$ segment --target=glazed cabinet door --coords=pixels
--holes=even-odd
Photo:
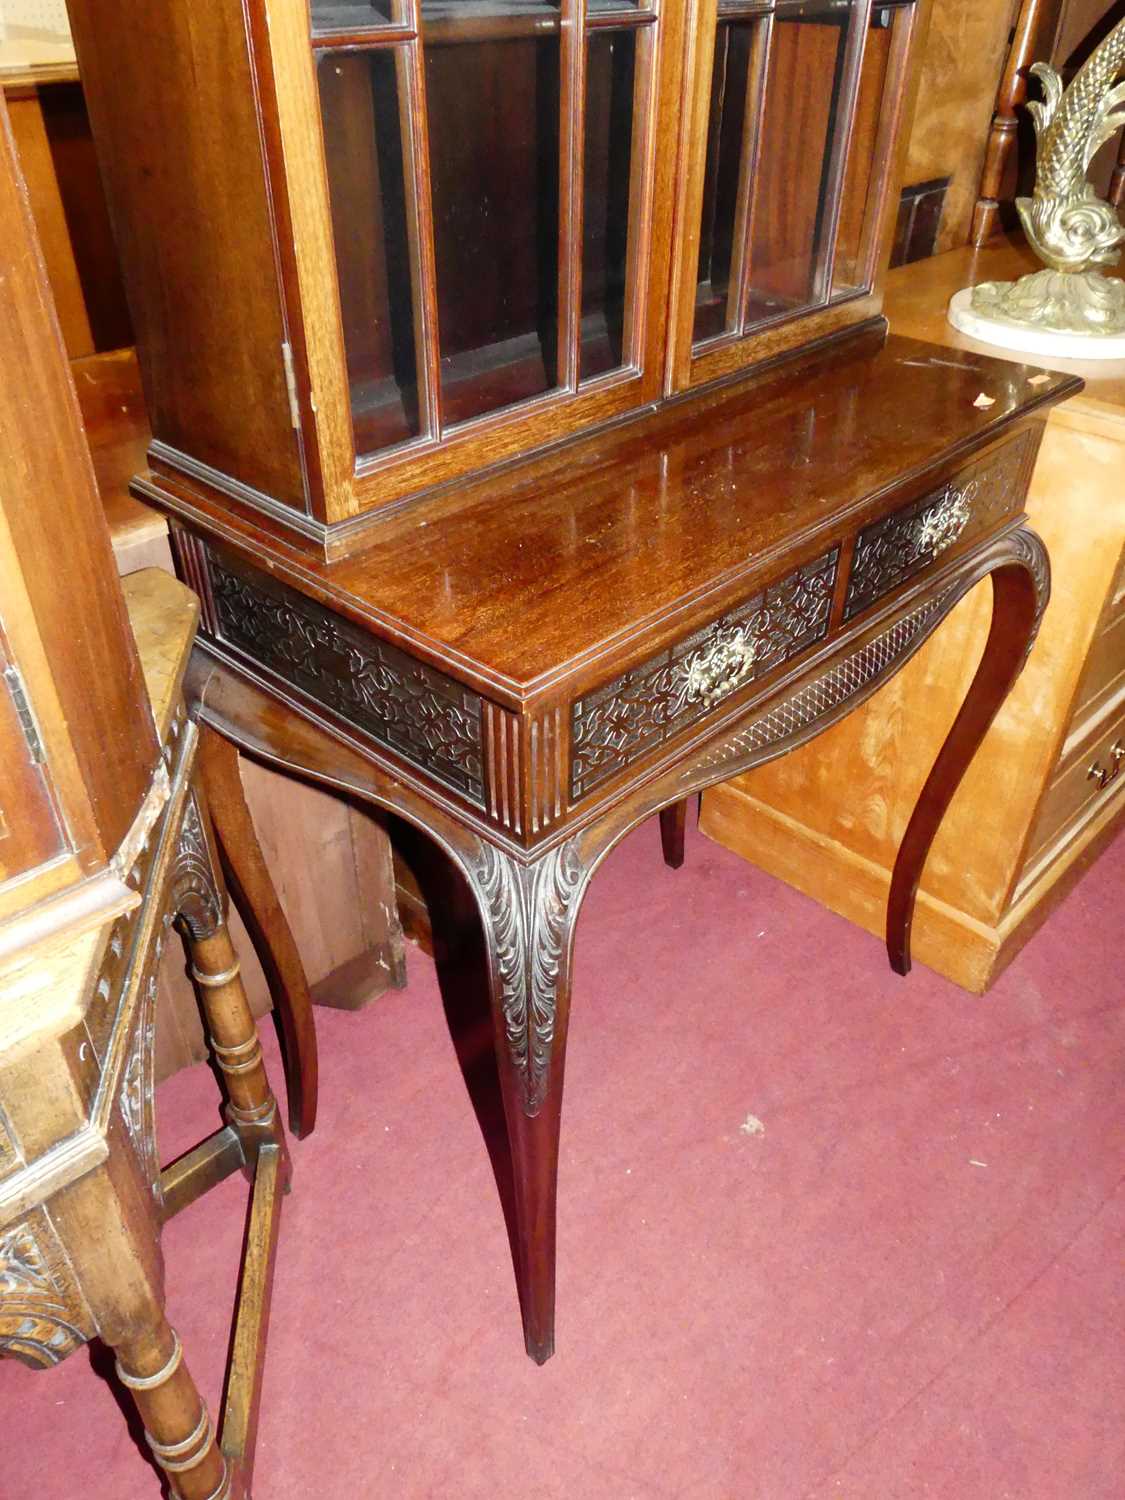
[[[683,50],[666,44],[677,17],[666,23],[658,0],[311,0],[306,19],[317,143],[335,279],[320,319],[301,295],[309,357],[308,397],[320,409],[325,396],[341,404],[345,420],[319,424],[320,440],[347,447],[328,456],[327,471],[337,482],[324,519],[334,520],[546,443],[658,397],[662,387],[672,174],[657,171],[659,72],[677,73]],[[303,211],[290,181],[297,238]],[[316,377],[335,363],[332,390]]]
[[[874,293],[884,247],[910,46],[917,16],[913,0],[691,0],[675,290],[670,388],[683,390],[812,340],[878,310]]]

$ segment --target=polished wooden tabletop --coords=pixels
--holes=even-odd
[[[270,567],[344,614],[454,664],[485,685],[535,693],[642,636],[650,647],[677,631],[696,608],[718,608],[784,561],[818,556],[845,527],[861,524],[887,490],[916,480],[921,490],[935,465],[947,464],[1077,383],[971,353],[955,357],[919,342],[894,337],[858,340],[836,348],[815,368],[803,363],[767,385],[758,381],[692,400],[574,445],[564,452],[476,482],[370,526],[362,552],[327,563],[271,538]],[[239,522],[226,510],[206,514],[207,529],[253,542],[255,521]]]
[[[1000,356],[1003,352],[954,330],[945,316],[949,300],[958,290],[988,281],[1012,281],[1043,268],[1020,234],[997,236],[978,250],[966,246],[893,270],[887,278],[884,310],[892,332],[961,350]],[[1036,355],[1035,361],[1052,370],[1082,377],[1088,389],[1077,399],[1090,410],[1101,404],[1125,408],[1125,360],[1072,360]],[[1120,268],[1109,273],[1121,275]]]
[[[461,664],[470,679],[519,694],[536,691],[642,634],[653,644],[652,624],[671,634],[694,606],[733,597],[800,536],[804,555],[813,557],[846,522],[876,505],[881,491],[989,438],[1031,405],[1054,399],[1072,380],[974,353],[952,357],[932,345],[893,336],[861,338],[834,350],[818,365],[803,362],[770,383],[751,382],[683,403],[388,517],[373,527],[361,551],[335,562],[323,562],[275,537],[268,544],[277,571],[358,621],[375,622],[380,633]],[[127,494],[128,477],[143,466],[147,430],[133,356],[123,353],[77,363],[75,375],[111,526],[163,525]],[[254,543],[257,522],[223,514],[211,529]]]

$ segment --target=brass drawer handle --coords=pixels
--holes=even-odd
[[[963,489],[950,491],[921,516],[916,545],[921,552],[929,552],[935,557],[955,543],[971,520],[971,504],[979,485],[973,480]]]
[[[748,633],[743,626],[720,636],[710,644],[687,657],[680,668],[684,697],[687,702],[701,702],[712,705],[745,681],[751,674],[759,647],[759,640]]]
[[[1119,740],[1114,743],[1110,751],[1113,763],[1112,770],[1105,769],[1097,760],[1090,766],[1087,773],[1087,780],[1095,780],[1100,791],[1115,781],[1121,771],[1122,763],[1125,758],[1125,743]]]

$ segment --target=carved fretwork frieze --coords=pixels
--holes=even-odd
[[[684,782],[700,782],[700,772],[707,772],[755,757],[758,752],[789,748],[827,727],[826,721],[837,718],[883,678],[891,675],[949,609],[964,589],[955,584],[921,604],[841,660],[711,748],[681,773]]]
[[[0,1354],[8,1354],[36,1368],[56,1365],[96,1333],[93,1316],[82,1295],[65,1252],[45,1212],[40,1209],[25,1220],[0,1231]]]
[[[481,698],[442,673],[377,638],[277,580],[242,574],[208,547],[209,578],[218,636],[419,769],[483,809],[485,802]]]
[[[788,661],[827,633],[839,551],[834,549],[668,649],[575,702],[572,715],[571,796],[576,802],[608,779],[708,714],[742,687]]]
[[[1026,432],[1006,443],[1000,450],[964,471],[947,485],[864,529],[859,535],[847,588],[844,618],[853,618],[927,566],[958,541],[985,532],[1022,507],[1034,440]]]
[[[539,1114],[546,1096],[556,1032],[558,988],[576,913],[576,906],[587,872],[573,840],[567,841],[530,867],[521,866],[493,846],[482,842],[468,869],[487,916],[485,922],[511,1063],[521,1082],[523,1108],[530,1117]]]

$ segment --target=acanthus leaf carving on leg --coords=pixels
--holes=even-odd
[[[486,934],[494,968],[510,1058],[522,1082],[524,1112],[534,1118],[542,1108],[547,1093],[556,1030],[558,986],[575,905],[588,873],[574,841],[569,839],[531,866],[521,866],[492,845],[482,842],[471,864],[472,876],[487,914]]]

